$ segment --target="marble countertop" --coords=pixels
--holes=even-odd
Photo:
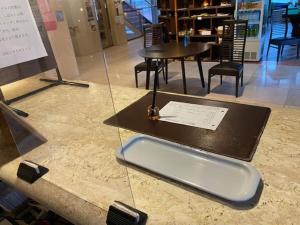
[[[43,135],[47,138],[48,142],[25,155],[3,165],[0,170],[1,179],[20,190],[37,201],[76,224],[105,224],[108,207],[115,200],[122,201],[149,214],[148,224],[154,225],[231,224],[297,224],[300,213],[300,140],[299,136],[300,110],[275,106],[271,106],[272,112],[269,121],[263,134],[255,155],[251,163],[260,171],[264,182],[264,188],[259,203],[253,208],[246,210],[238,210],[208,198],[202,194],[188,189],[182,186],[143,171],[134,169],[121,164],[115,159],[115,150],[135,133],[120,128],[120,136],[117,128],[104,125],[102,121],[114,114],[114,109],[108,87],[92,83],[90,89],[85,89],[68,86],[59,86],[18,102],[13,106],[31,114],[26,120]],[[16,177],[17,165],[24,159],[31,160],[49,168],[50,172],[31,186]],[[112,90],[114,105],[117,112],[145,94],[145,90],[120,87],[115,86]]]

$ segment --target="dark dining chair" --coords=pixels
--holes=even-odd
[[[300,38],[294,37],[288,37],[288,26],[289,22],[288,17],[288,6],[284,6],[278,7],[273,6],[271,10],[271,16],[270,18],[271,22],[271,26],[270,37],[268,46],[267,55],[268,57],[269,53],[270,47],[277,48],[277,64],[279,61],[281,53],[282,54],[284,46],[287,45],[293,46],[297,46],[297,59],[299,58],[300,44]]]
[[[167,42],[168,38],[167,40],[168,35],[165,28],[164,23],[160,23],[158,24],[146,24],[143,26],[144,40],[144,48],[151,47],[152,45],[156,45],[161,44]],[[158,73],[162,72],[163,73],[163,77],[165,80],[167,85],[168,80],[167,69],[168,64],[167,60],[156,60],[151,62],[150,72],[151,71],[155,71],[153,72]],[[147,67],[146,58],[145,61],[140,63],[139,64],[135,66],[134,71],[135,69],[135,77],[136,87],[138,87],[138,76],[140,72],[147,71]],[[149,83],[150,77],[146,77],[146,89],[149,89]],[[158,88],[159,86],[159,81],[158,83]],[[166,76],[165,73],[165,69],[166,71]]]
[[[216,65],[209,69],[208,76],[208,93],[210,93],[211,79],[213,76],[220,75],[221,83],[222,85],[223,76],[232,76],[236,77],[236,97],[238,97],[238,93],[239,81],[241,78],[241,86],[243,86],[243,79],[244,59],[244,55],[246,39],[248,23],[248,21],[244,20],[225,20],[223,23],[223,30],[221,47],[220,52],[220,63]]]

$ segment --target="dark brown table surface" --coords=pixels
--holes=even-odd
[[[255,106],[227,102],[217,101],[192,97],[175,95],[164,93],[157,93],[157,105],[161,110],[168,102],[173,101],[228,108],[229,109],[223,120],[215,131],[161,121],[150,121],[147,117],[147,107],[152,103],[152,92],[149,93],[104,122],[106,124],[115,126],[152,136],[164,139],[181,144],[200,149],[210,152],[230,157],[246,161],[251,161],[271,112],[270,108]]]
[[[210,49],[210,45],[205,43],[201,43],[193,42],[189,43],[186,47],[182,43],[171,42],[169,43],[158,45],[154,45],[148,48],[141,49],[138,53],[141,57],[145,58],[158,59],[179,59],[191,56],[196,56],[203,53],[208,50]]]

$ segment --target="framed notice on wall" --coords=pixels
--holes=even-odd
[[[51,69],[57,68],[56,62],[52,51],[48,36],[41,13],[36,0],[1,0],[0,9],[0,85],[2,85],[26,78]]]
[[[0,68],[4,68],[9,66],[48,56],[46,51],[39,32],[29,3],[27,0],[2,0],[0,7]]]

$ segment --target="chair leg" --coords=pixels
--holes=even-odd
[[[241,87],[243,87],[244,74],[242,70],[241,77]]]
[[[186,81],[185,69],[185,65],[184,58],[182,58],[181,61],[182,72],[183,84],[184,90],[184,94],[187,94]]]
[[[282,46],[280,45],[278,46],[277,59],[277,64],[279,62],[280,54]]]
[[[281,57],[283,54],[284,48],[284,44],[281,49]]]
[[[270,46],[270,42],[268,45],[267,56],[268,58]]]
[[[166,76],[165,83],[168,84],[168,59],[165,59],[165,72]]]
[[[211,75],[209,72],[208,79],[208,86],[207,93],[209,94],[210,93],[211,81]]]
[[[222,86],[223,82],[223,77],[224,76],[220,75],[220,83]]]
[[[138,72],[135,68],[135,78],[136,88],[138,88]]]
[[[299,59],[300,45],[299,43],[297,46],[297,59]]]
[[[159,71],[163,73],[163,78],[165,80],[165,70],[164,70],[164,66],[162,67],[162,69]],[[160,59],[160,61],[162,63],[162,65],[164,65],[163,63],[164,63],[164,60],[163,59]],[[158,66],[158,63],[157,63],[157,66]],[[157,61],[158,62],[158,61]]]
[[[239,91],[239,76],[236,76],[236,97],[238,97]]]
[[[163,79],[166,80],[165,73],[165,69],[163,68],[162,67]]]

